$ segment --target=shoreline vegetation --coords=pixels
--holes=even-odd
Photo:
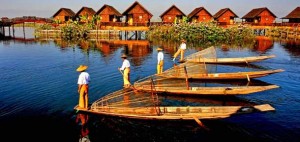
[[[162,25],[155,25],[149,26],[149,30],[145,32],[145,38],[150,41],[155,42],[156,38],[162,41],[166,41],[177,42],[184,38],[188,43],[192,45],[200,45],[205,46],[226,44],[227,45],[233,45],[240,46],[252,44],[254,43],[256,35],[254,34],[253,30],[250,26],[240,25],[233,25],[226,27],[219,26],[216,22],[209,22],[191,23],[183,21],[184,22]],[[80,23],[77,21],[70,21],[66,24],[53,26],[52,24],[43,24],[36,26],[35,33],[36,36],[43,36],[41,31],[46,30],[53,30],[55,35],[56,36],[61,38],[64,40],[71,40],[88,39],[90,34],[92,30],[100,30],[96,28],[102,23],[95,22],[97,21],[91,22]]]
[[[182,39],[185,39],[188,43],[195,44],[205,45],[209,46],[212,45],[225,44],[242,46],[242,45],[254,42],[256,36],[251,28],[247,26],[238,25],[234,25],[225,28],[218,25],[214,22],[206,22],[204,23],[182,23],[170,25],[155,26],[151,26],[147,32],[146,37],[151,41],[158,39],[162,41],[169,41],[169,40],[173,41],[178,42]]]

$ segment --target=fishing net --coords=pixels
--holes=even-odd
[[[158,99],[156,95],[154,96],[150,93],[152,92],[144,92],[136,91],[132,89],[123,89],[109,94],[96,101],[96,102],[98,102],[91,106],[94,107],[118,107],[129,107],[148,106],[153,106],[158,105]]]
[[[131,88],[126,88],[128,89],[124,89],[113,92],[105,96],[94,102],[91,106],[91,110],[99,112],[108,113],[128,115],[159,115],[160,113],[158,95],[150,92],[137,91]]]
[[[205,49],[198,52],[192,54],[188,56],[187,56],[185,60],[189,62],[204,62],[204,64],[206,60],[212,61],[216,61],[217,59],[217,57],[215,47],[211,46],[211,47]]]
[[[206,75],[209,73],[216,72],[216,65],[207,65],[203,63],[196,63],[190,62],[187,62],[180,64],[173,67],[159,74],[156,75],[158,76],[170,78],[197,78],[197,76]]]

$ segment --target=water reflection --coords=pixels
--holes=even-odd
[[[90,142],[89,134],[90,132],[88,126],[89,115],[87,114],[82,113],[78,113],[76,118],[76,122],[80,127],[79,142]]]
[[[282,46],[283,44],[283,48],[284,46],[286,50],[287,51],[291,54],[289,55],[296,56],[300,56],[300,40],[281,40],[279,41]]]
[[[262,36],[258,36],[257,38],[256,36],[256,42],[255,42],[253,50],[258,51],[264,53],[271,49],[273,46],[273,40],[271,38]]]

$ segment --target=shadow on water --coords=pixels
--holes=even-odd
[[[186,121],[178,120],[143,120],[124,118],[96,115],[88,114],[90,122],[84,130],[89,130],[88,139],[93,142],[104,141],[122,142],[120,141],[137,142],[143,141],[148,142],[155,142],[176,141],[181,142],[198,141],[218,141],[222,140],[239,141],[251,142],[256,141],[266,142],[281,141],[285,141],[289,139],[285,131],[282,136],[281,131],[274,131],[270,133],[264,131],[270,131],[268,127],[272,126],[272,127],[281,130],[280,126],[267,121],[260,127],[266,127],[258,130],[251,126],[255,125],[255,120],[252,122],[246,122],[239,120],[248,117],[238,116],[233,116],[227,119],[221,119],[201,120],[205,127],[201,127],[193,120]],[[264,119],[260,115],[254,113],[249,119]],[[79,137],[83,136],[81,128]],[[294,136],[291,131],[289,136]],[[242,123],[246,123],[248,125],[242,125]],[[281,139],[282,137],[286,137],[286,139]]]

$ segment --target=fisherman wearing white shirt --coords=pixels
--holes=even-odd
[[[180,62],[181,61],[183,61],[184,57],[184,53],[186,49],[186,41],[183,39],[182,38],[180,46],[178,50],[174,55],[173,58],[174,56],[173,60],[174,62],[176,58],[179,54],[180,52],[181,54]]]
[[[157,56],[157,74],[159,74],[163,72],[164,59],[164,55],[162,51],[164,49],[160,48],[157,48],[158,53]]]
[[[79,101],[78,107],[81,109],[88,109],[88,93],[89,87],[90,77],[89,73],[86,72],[86,69],[89,67],[85,65],[80,65],[77,69],[76,71],[80,72],[80,74],[78,78],[77,84],[78,84]]]
[[[130,64],[128,60],[126,59],[127,57],[124,53],[121,57],[123,60],[122,67],[117,69],[119,69],[119,70],[124,72],[123,75],[123,80],[124,86],[122,87],[126,88],[130,87],[131,83],[130,82]]]

